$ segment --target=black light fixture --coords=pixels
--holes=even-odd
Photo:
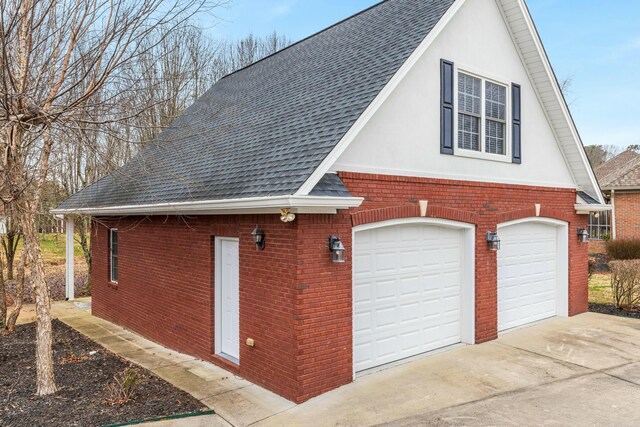
[[[332,253],[332,261],[335,263],[345,263],[345,253],[346,251],[344,246],[341,241],[339,235],[338,237],[334,236],[329,236],[329,249]]]
[[[589,234],[587,229],[585,228],[578,228],[577,233],[579,242],[583,243],[587,243],[589,240]]]
[[[500,239],[497,233],[498,232],[494,232],[488,231],[486,237],[487,235],[487,241],[489,246],[489,250],[496,251],[500,250]]]
[[[252,232],[251,235],[253,239],[257,249],[263,250],[265,246],[265,234],[262,229],[260,229],[257,224],[255,228]]]

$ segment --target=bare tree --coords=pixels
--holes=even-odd
[[[65,131],[117,121],[117,117],[105,108],[95,108],[113,102],[113,96],[107,97],[99,92],[119,76],[120,71],[151,47],[143,45],[146,38],[159,26],[174,27],[196,13],[215,6],[203,0],[141,0],[133,2],[126,0],[0,0],[0,125],[2,129],[0,172],[0,197],[3,203],[12,203],[24,237],[24,249],[27,255],[34,287],[37,320],[36,338],[37,395],[48,395],[57,391],[53,372],[50,297],[45,278],[45,268],[39,242],[36,218],[51,167],[51,154],[61,142],[60,137]],[[97,110],[103,115],[99,118],[91,115]]]
[[[7,280],[14,280],[14,262],[17,251],[18,245],[21,239],[21,233],[17,222],[14,218],[10,204],[6,204],[4,208],[5,220],[5,226],[6,232],[0,235],[0,241],[2,252],[4,255],[6,261],[7,275]]]
[[[619,147],[614,145],[608,144],[610,145],[593,145],[585,146],[584,148],[591,165],[594,169],[598,167],[607,161],[619,154],[623,150]]]

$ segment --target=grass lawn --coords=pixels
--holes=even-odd
[[[65,261],[65,244],[66,236],[62,233],[49,233],[45,234],[39,234],[41,247],[46,265],[62,265]],[[83,251],[78,241],[80,236],[76,235],[76,240],[74,244],[74,258],[76,258],[76,262],[84,262],[83,257]],[[16,255],[16,264],[20,257],[23,245],[23,241],[22,239],[18,245],[18,249]]]
[[[600,273],[598,274],[593,274],[589,281],[589,303],[606,304],[613,304],[612,293],[610,283],[610,273]]]

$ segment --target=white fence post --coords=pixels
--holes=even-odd
[[[69,214],[66,218],[66,274],[65,278],[66,290],[66,299],[71,301],[75,299],[74,294],[74,216]]]

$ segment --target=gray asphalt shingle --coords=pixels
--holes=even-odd
[[[445,13],[455,0],[387,0],[219,81],[179,117],[152,143],[127,165],[63,202],[59,209],[92,208],[175,202],[230,199],[294,194],[311,175]]]

